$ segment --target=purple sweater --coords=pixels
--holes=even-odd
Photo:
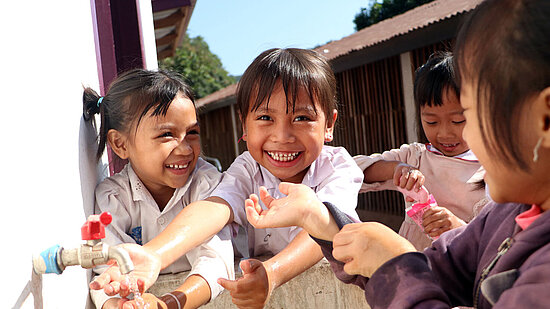
[[[474,306],[476,294],[480,294],[476,308],[541,308],[550,305],[550,212],[545,212],[526,229],[522,231],[515,222],[515,217],[531,207],[527,205],[489,203],[475,219],[466,226],[452,230],[444,234],[422,253],[417,252],[404,254],[388,261],[375,272],[370,279],[359,275],[348,275],[343,270],[343,264],[332,257],[332,242],[317,240],[337,277],[345,283],[353,283],[364,289],[367,301],[372,308],[450,308],[456,306]],[[509,237],[511,246],[493,265],[482,284],[480,280],[485,269],[494,260],[501,245]],[[334,207],[327,203],[328,207],[340,227],[353,222]]]

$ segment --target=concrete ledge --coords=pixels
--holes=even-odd
[[[267,305],[263,308],[272,309],[290,308],[313,309],[358,308],[369,308],[364,296],[364,291],[357,286],[344,284],[336,278],[331,269],[330,265],[326,259],[322,259],[321,261],[303,273],[275,290]],[[188,273],[160,275],[158,281],[147,291],[158,296],[168,292],[173,291],[183,283]],[[209,309],[218,308],[238,308],[232,303],[231,297],[226,290],[213,301],[201,307]],[[240,277],[240,271],[236,264],[236,271],[237,277]]]

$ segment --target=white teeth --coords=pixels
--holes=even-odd
[[[188,167],[188,164],[182,165],[173,164],[169,164],[168,166],[167,164],[167,167],[175,169],[184,169]]]
[[[299,152],[289,153],[269,152],[267,152],[271,158],[275,159],[273,160],[285,162],[294,160],[299,154]]]

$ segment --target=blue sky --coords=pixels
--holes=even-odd
[[[254,58],[264,50],[275,47],[284,47],[311,48],[325,43],[332,40],[338,40],[355,32],[353,20],[355,15],[359,12],[361,7],[367,7],[371,1],[367,0],[286,0],[269,1],[265,0],[197,0],[188,28],[188,32],[191,37],[202,36],[209,45],[211,51],[220,58],[225,69],[232,75],[241,75]]]

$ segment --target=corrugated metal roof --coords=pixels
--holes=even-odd
[[[328,43],[315,49],[330,60],[343,56],[352,52],[366,48],[388,40],[394,37],[423,28],[429,25],[471,10],[484,0],[438,0],[433,2],[423,5],[389,19],[384,20],[339,40]]]
[[[199,108],[208,104],[212,102],[215,102],[231,96],[236,94],[236,92],[237,84],[232,84],[209,95],[203,98],[199,99],[196,103],[197,108]]]
[[[433,2],[423,5],[391,18],[380,22],[341,39],[336,41],[331,42],[314,49],[327,57],[329,61],[351,53],[355,51],[367,48],[401,35],[406,34],[460,14],[470,11],[484,0],[438,0]],[[234,84],[198,100],[197,107],[203,106],[229,97],[235,94],[237,85]]]

